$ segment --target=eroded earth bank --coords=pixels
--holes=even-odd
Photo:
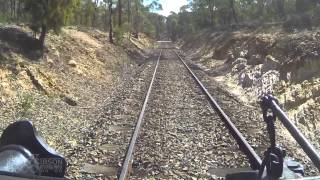
[[[59,36],[51,33],[47,36],[45,53],[42,57],[38,49],[33,49],[32,43],[35,41],[29,29],[24,27],[9,26],[0,28],[0,103],[1,133],[10,123],[20,120],[31,120],[40,134],[49,145],[60,153],[66,158],[68,164],[66,177],[73,179],[96,179],[100,175],[95,175],[87,164],[97,164],[103,160],[97,158],[97,147],[107,144],[104,138],[113,139],[109,134],[103,134],[110,131],[110,127],[103,129],[98,124],[103,121],[108,109],[125,108],[122,102],[127,99],[124,95],[132,91],[132,85],[138,86],[135,82],[139,81],[140,75],[148,66],[144,62],[153,57],[148,57],[148,49],[152,47],[153,41],[142,35],[139,39],[124,40],[121,45],[108,44],[107,33],[97,30],[88,29],[64,28]],[[129,109],[128,112],[134,112],[138,109]],[[108,118],[114,120],[122,116]],[[143,94],[144,90],[138,91]]]

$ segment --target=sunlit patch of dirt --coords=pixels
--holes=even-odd
[[[94,47],[95,48],[101,48],[103,45],[98,41],[92,37],[91,37],[87,34],[83,32],[75,30],[76,29],[65,29],[64,32],[70,36],[72,38],[76,39],[76,40],[81,42],[86,43]]]

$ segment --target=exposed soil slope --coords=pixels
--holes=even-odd
[[[147,57],[147,51],[153,41],[144,36],[139,39],[126,40],[120,45],[115,45],[108,43],[107,33],[96,30],[79,30],[71,27],[62,30],[60,36],[49,33],[46,42],[46,49],[43,57],[36,46],[37,42],[28,29],[21,27],[0,27],[0,116],[1,120],[0,133],[12,122],[23,119],[30,119],[47,142],[51,146],[68,159],[68,177],[81,179],[80,167],[84,164],[78,163],[82,157],[84,162],[88,161],[89,154],[78,154],[87,146],[86,140],[92,132],[90,128],[99,121],[109,98],[123,87],[126,81],[132,78],[139,66],[134,59],[139,59],[141,64]]]

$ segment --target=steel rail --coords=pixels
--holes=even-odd
[[[312,161],[313,163],[317,168],[320,172],[320,155],[315,148],[306,138],[299,130],[289,119],[287,115],[286,115],[275,101],[276,100],[271,100],[271,106],[274,111],[282,123],[294,138],[302,148],[307,155]]]
[[[254,150],[249,144],[240,132],[218,104],[214,99],[209,92],[185,62],[181,56],[174,50],[173,50],[180,60],[181,61],[200,87],[201,89],[207,97],[209,102],[211,106],[223,121],[228,128],[229,131],[237,142],[239,146],[241,151],[246,155],[249,160],[252,169],[259,169],[261,165],[262,161],[261,159]]]
[[[126,154],[125,159],[121,168],[121,172],[119,178],[119,180],[124,180],[126,179],[128,175],[129,167],[131,166],[136,142],[138,138],[140,130],[141,129],[144,118],[144,116],[147,105],[152,89],[155,78],[157,71],[160,59],[162,54],[162,50],[161,50],[159,55],[151,81],[146,95],[144,101],[138,120],[135,127],[134,132],[132,135],[129,146],[128,146]]]

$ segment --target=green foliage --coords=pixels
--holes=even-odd
[[[166,19],[165,17],[155,13],[148,13],[147,16],[147,18],[149,22],[149,32],[151,32],[152,36],[157,39],[159,40],[161,39],[161,35],[165,32],[166,23]]]
[[[161,3],[160,5],[159,0],[153,0],[147,7],[152,10],[162,10],[163,9]]]
[[[12,73],[7,76],[10,81],[16,81],[17,79],[17,75],[18,74]]]
[[[320,25],[320,0],[188,0],[188,5],[181,7],[180,13],[176,14],[172,14],[167,18],[152,12],[163,9],[160,0],[149,0],[149,4],[145,5],[144,0],[122,0],[120,4],[118,0],[9,0],[0,0],[0,23],[22,22],[29,25],[33,31],[37,33],[44,32],[51,30],[58,33],[64,25],[72,25],[99,28],[105,30],[109,30],[110,26],[120,26],[126,22],[128,26],[120,28],[116,27],[114,31],[115,38],[120,40],[124,32],[129,32],[134,33],[137,37],[140,32],[146,33],[158,39],[162,37],[165,32],[173,39],[189,36],[204,28],[232,27],[233,24],[282,21],[296,19],[295,15],[305,16],[309,16],[313,24],[316,23]],[[109,17],[110,10],[113,11],[111,25]],[[110,1],[113,4],[111,9],[107,8]],[[292,24],[298,24],[293,20]]]
[[[171,14],[167,19],[167,24],[166,22],[168,36],[172,39],[170,40],[176,41],[178,38],[178,34],[182,33],[181,32],[181,31],[178,25],[179,16],[176,14]]]
[[[143,22],[142,26],[141,31],[147,34],[147,35],[152,37],[153,35],[153,38],[156,33],[156,29],[155,28],[149,19],[145,19]]]
[[[34,104],[34,98],[31,94],[27,93],[24,93],[20,98],[20,102],[19,104],[20,108],[20,112],[23,117],[27,116],[30,110],[33,108]]]
[[[39,39],[42,44],[44,43],[45,34],[50,30],[52,30],[58,34],[63,26],[68,25],[80,26],[98,28],[106,31],[110,29],[110,18],[109,20],[110,11],[108,4],[112,1],[112,26],[116,27],[113,33],[121,43],[122,35],[126,32],[134,33],[138,35],[140,32],[149,34],[154,37],[160,38],[160,34],[165,31],[165,19],[164,17],[154,13],[151,11],[161,10],[162,6],[159,2],[159,0],[152,0],[149,4],[145,5],[143,0],[122,0],[120,4],[118,0],[9,0],[0,0],[0,22],[7,23],[22,23],[26,24],[37,34],[41,33]],[[124,26],[119,28],[115,26]]]
[[[181,8],[180,12],[178,14],[172,13],[167,19],[167,32],[171,39],[175,40],[178,38],[185,38],[192,35],[192,34],[205,28],[222,29],[231,29],[235,27],[234,25],[246,25],[270,22],[281,22],[285,21],[289,28],[300,29],[311,28],[310,22],[313,25],[320,25],[320,0],[188,0],[189,4]]]
[[[126,31],[125,30],[126,28],[122,26],[121,27],[117,26],[116,26],[114,30],[114,36],[117,44],[121,44],[123,42],[124,36]]]
[[[45,26],[47,30],[53,29],[56,33],[60,32],[61,27],[68,23],[69,20],[73,17],[73,13],[76,8],[77,8],[79,4],[79,0],[40,0],[34,1],[36,0],[24,0],[24,4],[25,10],[26,13],[30,14],[31,18],[30,21],[30,25],[31,29],[35,32],[39,32],[42,27]]]
[[[91,26],[93,23],[94,16],[96,5],[92,0],[82,0],[78,9],[76,9],[75,14],[75,24],[78,24],[86,26]]]
[[[196,27],[199,27],[201,23],[197,20],[196,19],[191,12],[183,11],[185,12],[181,12],[178,14],[174,14],[176,13],[171,14],[167,19],[167,32],[170,38],[174,41],[178,39],[178,38],[182,38],[188,36],[192,36],[196,31],[197,30]]]
[[[0,16],[0,23],[5,23],[6,21],[6,20],[5,16],[1,15]]]

